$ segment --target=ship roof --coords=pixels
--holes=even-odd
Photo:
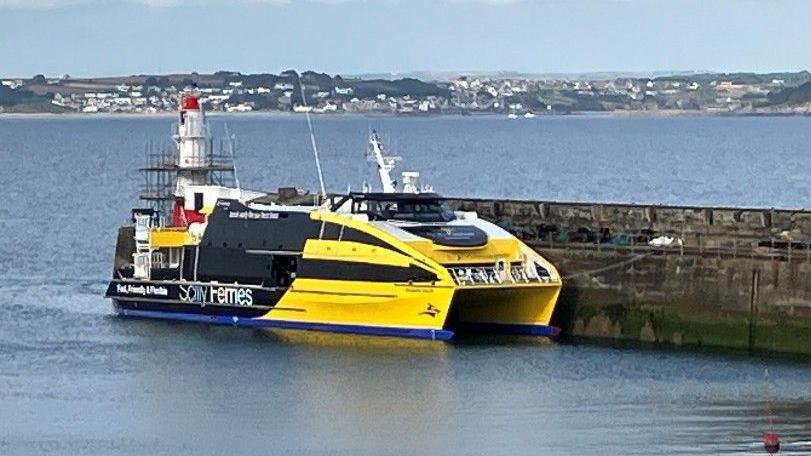
[[[444,197],[439,194],[431,192],[427,193],[411,193],[399,192],[393,193],[375,192],[371,193],[357,192],[352,192],[348,194],[339,194],[334,196],[341,197],[348,196],[355,200],[382,201],[407,201],[430,200],[444,199]]]

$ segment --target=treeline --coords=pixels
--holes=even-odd
[[[18,88],[12,89],[6,86],[0,85],[0,111],[11,112],[58,112],[62,110],[50,102],[52,95],[37,95],[30,91]]]
[[[233,71],[219,71],[209,75],[193,73],[189,75],[159,76],[145,75],[139,76],[143,85],[167,88],[171,86],[226,87],[232,83],[241,83],[246,87],[265,87],[272,88],[279,83],[291,84],[295,89],[295,93],[300,93],[298,84],[303,83],[306,90],[334,91],[336,87],[352,89],[352,96],[360,98],[369,98],[381,94],[396,97],[408,96],[417,97],[438,96],[449,97],[449,89],[431,83],[427,83],[413,78],[406,78],[394,80],[374,79],[375,80],[345,79],[339,75],[334,76],[324,73],[306,71],[300,74],[293,70],[288,70],[277,74],[266,73],[250,74],[243,74]],[[294,93],[294,98],[300,97]]]
[[[811,102],[811,80],[797,87],[789,87],[775,93],[770,93],[768,97],[770,104],[779,105],[801,105]]]
[[[798,72],[783,72],[761,73],[742,72],[740,73],[703,73],[684,75],[663,76],[652,79],[658,82],[674,81],[684,83],[697,82],[702,85],[706,85],[714,81],[728,81],[734,84],[749,84],[753,85],[762,84],[768,84],[775,80],[782,81],[787,86],[798,86],[811,81],[811,73],[807,71],[802,71]]]

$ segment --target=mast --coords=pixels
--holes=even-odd
[[[316,142],[315,135],[310,115],[310,109],[305,109],[305,115],[309,132],[310,138],[316,166],[317,176],[318,177],[322,200],[326,200],[326,188],[320,161],[320,157]],[[302,105],[306,108],[308,107],[303,83],[298,73],[295,73],[297,78],[302,99]]]
[[[383,155],[383,146],[375,130],[373,130],[370,135],[369,142],[369,149],[377,165],[382,187],[384,193],[396,193],[396,182],[390,177],[390,171],[394,168],[397,157],[388,157]]]

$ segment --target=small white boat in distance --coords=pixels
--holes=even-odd
[[[511,119],[518,119],[518,115],[514,113],[510,113],[509,115],[508,113],[508,118]]]
[[[535,118],[536,116],[535,114],[531,112],[528,112],[524,114],[524,118],[529,119]]]

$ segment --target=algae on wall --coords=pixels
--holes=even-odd
[[[677,261],[650,260],[646,258],[637,261],[633,268],[623,268],[582,275],[566,281],[555,313],[555,322],[567,335],[583,338],[632,341],[682,346],[711,347],[753,351],[766,351],[799,354],[811,354],[811,294],[805,292],[805,287],[797,288],[774,282],[784,275],[780,270],[792,267],[785,263],[775,266],[770,262],[758,264],[748,260],[714,258],[703,262],[693,258],[681,258]],[[541,252],[558,264],[564,276],[586,272],[596,264],[617,263],[617,255],[611,251],[603,253],[542,249]],[[811,267],[795,270],[811,281]],[[752,295],[752,280],[757,280],[757,296]],[[770,274],[761,274],[757,266],[769,270]]]

